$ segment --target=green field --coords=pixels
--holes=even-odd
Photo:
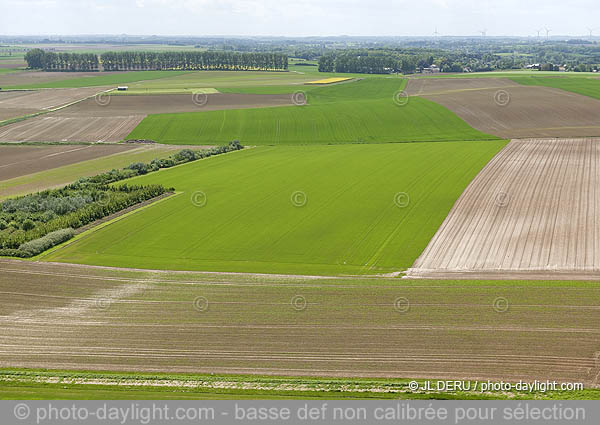
[[[131,181],[140,184],[159,183],[183,193],[107,226],[47,255],[45,260],[137,268],[315,274],[370,274],[398,271],[409,267],[425,247],[462,191],[482,167],[505,145],[505,141],[417,143],[369,145],[266,147],[250,149],[157,172]],[[199,190],[206,196],[195,195]]]
[[[600,76],[592,77],[581,77],[571,76],[567,77],[557,76],[544,76],[540,77],[536,76],[512,77],[511,75],[510,79],[520,84],[534,86],[543,86],[556,88],[584,95],[598,99],[600,99]]]
[[[303,87],[308,99],[308,105],[284,107],[149,115],[128,135],[128,139],[149,139],[168,144],[225,144],[236,139],[247,145],[374,143],[409,141],[484,140],[498,138],[476,131],[443,106],[422,98],[399,99],[398,105],[393,97],[404,88],[406,80],[394,78],[376,78],[322,87]],[[239,91],[259,93],[294,93],[293,87],[279,86],[260,88],[253,86]]]

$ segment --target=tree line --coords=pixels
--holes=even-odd
[[[74,230],[110,215],[173,190],[159,185],[148,185],[144,186],[123,184],[111,185],[122,180],[209,157],[243,149],[239,141],[234,141],[226,145],[203,150],[184,149],[166,158],[156,159],[148,163],[133,163],[122,169],[115,169],[90,177],[81,178],[74,183],[58,189],[50,189],[40,192],[6,200],[0,203],[0,256],[10,256],[27,258],[38,254],[73,237]]]
[[[89,53],[48,52],[41,49],[32,49],[26,53],[25,58],[29,68],[36,69],[42,69],[48,71],[97,71],[99,68],[99,60],[97,55]]]
[[[593,71],[599,69],[600,53],[597,57],[591,53],[588,46],[568,47],[571,50],[549,47],[543,46],[528,46],[521,48],[522,52],[516,50],[494,53],[481,48],[470,52],[435,49],[353,49],[329,51],[320,57],[318,63],[320,72],[356,73],[379,74],[397,73],[410,74],[436,65],[441,72],[475,72],[516,69],[521,69],[537,64],[539,69],[553,71],[563,70],[572,71]],[[580,56],[574,56],[578,51]]]
[[[370,52],[366,51],[354,52],[349,52],[331,53],[320,57],[318,64],[320,72],[357,73],[375,74],[402,73],[406,74],[413,73],[418,67],[422,68],[430,66],[433,61],[433,57],[428,55],[419,56],[413,55],[402,55],[379,51]]]
[[[288,55],[279,53],[250,53],[207,51],[154,52],[140,51],[104,52],[99,57],[95,54],[85,53],[64,53],[50,52],[39,49],[32,49],[24,56],[29,68],[51,71],[95,71],[101,68],[105,71],[162,70],[216,70],[239,71],[284,71],[288,69]]]

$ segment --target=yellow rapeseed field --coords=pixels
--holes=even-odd
[[[340,82],[349,80],[352,78],[342,77],[331,77],[333,78],[329,78],[308,82],[304,84],[328,84]]]

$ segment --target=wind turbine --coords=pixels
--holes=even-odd
[[[485,37],[487,33],[487,29],[483,29],[485,30],[480,30],[479,33],[483,36],[481,37]]]
[[[549,33],[552,31],[548,28],[545,28],[546,34],[546,38],[549,39]]]
[[[542,28],[536,30],[537,34],[537,38],[539,39],[540,37],[540,33],[542,30]]]
[[[439,36],[439,33],[436,26],[434,33],[433,33],[435,37]]]
[[[591,40],[593,37],[593,31],[597,29],[598,28],[589,28],[588,26],[589,36]]]

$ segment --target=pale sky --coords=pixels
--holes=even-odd
[[[0,35],[67,35],[90,34],[177,35],[307,36],[352,35],[395,36],[417,36],[432,35],[436,28],[441,35],[477,35],[480,30],[486,30],[489,36],[515,35],[526,36],[537,35],[536,30],[545,27],[552,29],[550,35],[588,35],[590,27],[595,29],[594,35],[600,35],[600,0],[594,0],[174,0],[0,0]]]

